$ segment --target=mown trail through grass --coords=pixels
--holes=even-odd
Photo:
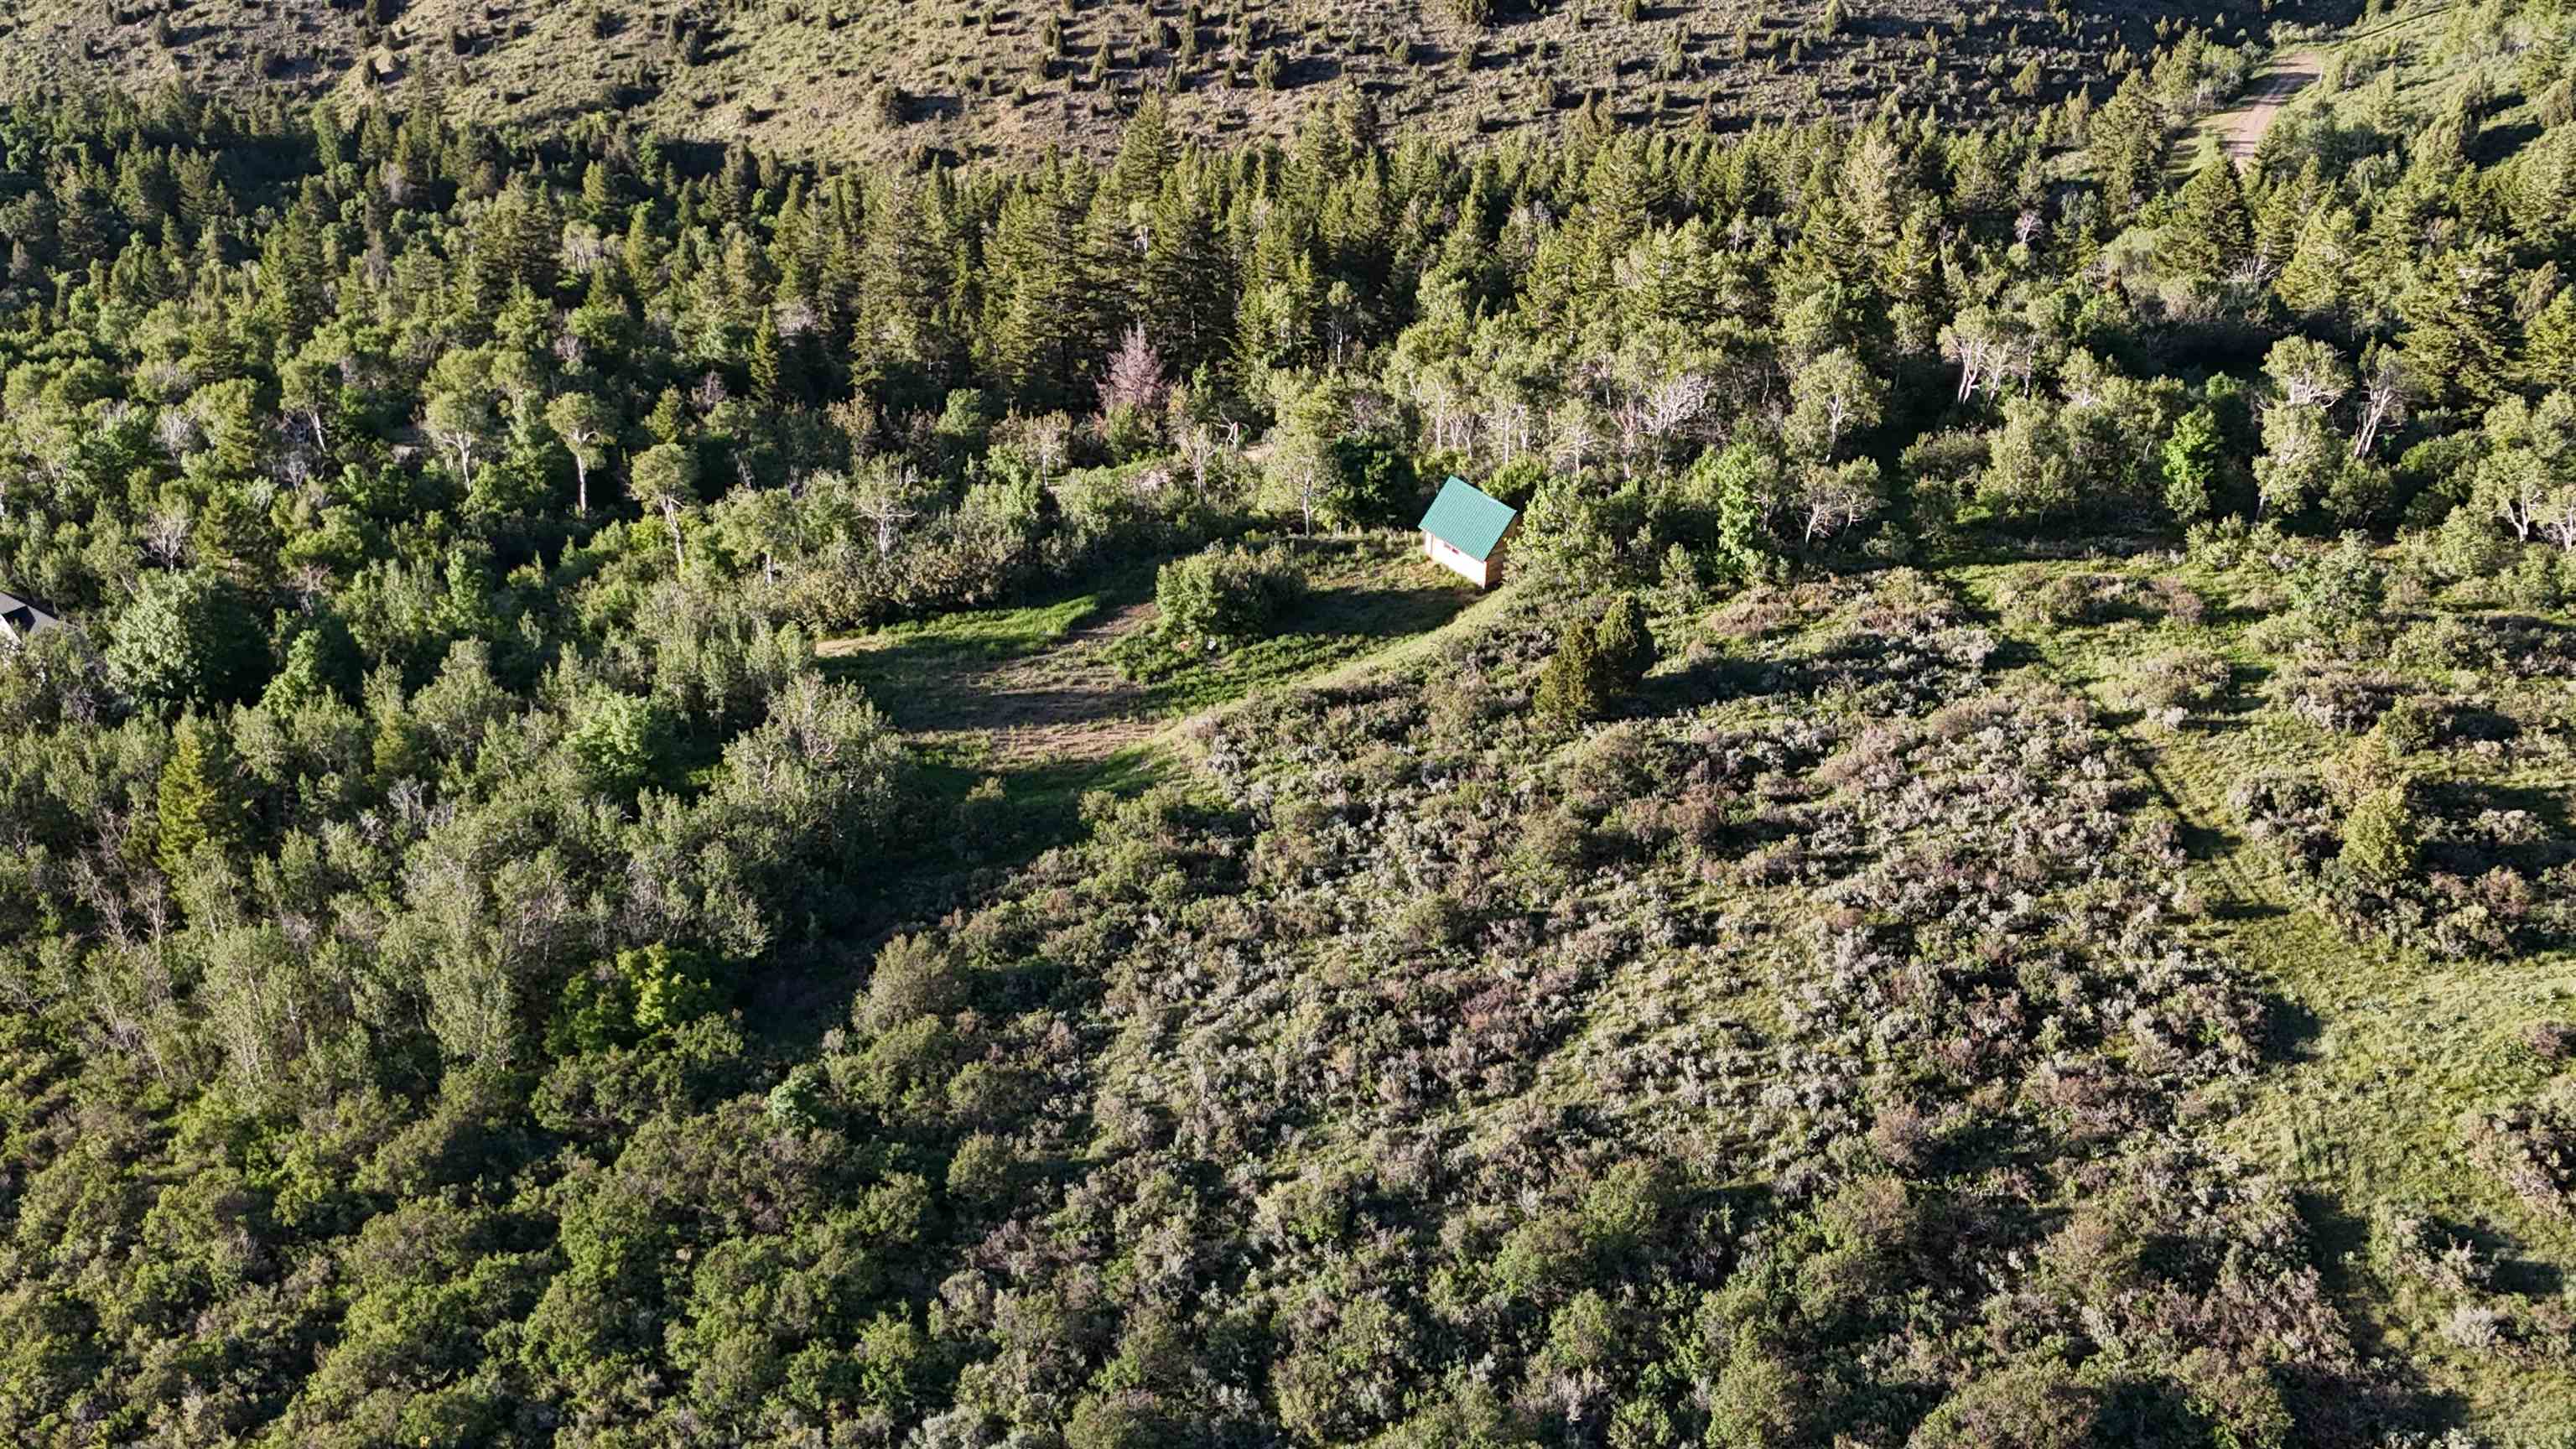
[[[2178,820],[2208,914],[2202,938],[2273,992],[2273,1066],[2202,1106],[2212,1139],[2294,1184],[2337,1297],[2367,1341],[2420,1367],[2429,1390],[2484,1425],[2533,1434],[2564,1431],[2576,1416],[2576,1365],[2538,1365],[2463,1346],[2444,1332],[2448,1306],[2371,1254],[2371,1222],[2394,1211],[2422,1215],[2474,1239],[2497,1262],[2496,1290],[2552,1296],[2565,1290],[2558,1265],[2576,1261],[2576,1231],[2540,1218],[2465,1157],[2458,1124],[2462,1114],[2532,1092],[2545,1073],[2514,1038],[2523,1023],[2568,1012],[2576,977],[2568,960],[2442,961],[2355,936],[2314,908],[2268,846],[2237,829],[2229,792],[2253,772],[2313,762],[2341,742],[2301,733],[2259,712],[2251,683],[2269,666],[2227,623],[2209,625],[2207,639],[2235,668],[2238,686],[2221,716],[2156,730],[2121,703],[2118,676],[2136,657],[2140,639],[2095,626],[2007,626],[1998,603],[2008,589],[2066,565],[2020,564],[1962,568],[1952,576],[2030,665],[2091,699]]]
[[[1123,673],[1114,651],[1154,628],[1154,570],[1150,559],[1093,581],[1083,591],[1018,605],[965,610],[821,642],[816,655],[827,674],[857,683],[907,739],[924,793],[914,837],[882,900],[834,953],[840,967],[779,987],[756,1014],[791,1043],[810,1037],[891,933],[944,914],[1051,847],[1080,838],[1087,794],[1136,795],[1183,768],[1178,745],[1196,721],[1278,689],[1346,682],[1404,660],[1449,634],[1508,607],[1509,587],[1481,596],[1420,556],[1412,533],[1387,532],[1284,540],[1301,557],[1310,592],[1271,635],[1140,684]]]

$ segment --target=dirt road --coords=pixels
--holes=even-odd
[[[2250,164],[2281,108],[2321,76],[2324,58],[2321,51],[2298,51],[2276,59],[2256,81],[2254,88],[2238,108],[2212,117],[2208,124],[2219,134],[2223,151],[2241,167]]]

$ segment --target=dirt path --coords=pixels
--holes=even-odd
[[[2250,164],[2281,109],[2321,76],[2325,57],[2319,50],[2302,50],[2277,58],[2258,80],[2253,91],[2237,109],[2214,116],[2208,123],[2219,135],[2223,151],[2241,167]]]
[[[1092,763],[1153,735],[1159,724],[1146,713],[1145,691],[1125,677],[1108,656],[1109,645],[1150,623],[1156,611],[1151,603],[1136,603],[1107,613],[1071,631],[1060,644],[1044,653],[1010,661],[964,683],[977,697],[971,729],[987,733],[1000,762],[1017,764]]]
[[[1147,712],[1145,691],[1126,679],[1109,657],[1109,645],[1151,622],[1153,605],[1139,602],[1100,612],[1035,652],[998,659],[970,650],[926,649],[917,638],[888,632],[825,648],[826,657],[877,655],[884,661],[872,691],[900,728],[926,745],[977,745],[995,767],[1093,764],[1153,735],[1160,723]]]

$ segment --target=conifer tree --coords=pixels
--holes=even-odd
[[[1567,626],[1554,653],[1543,668],[1533,700],[1534,707],[1544,716],[1568,722],[1580,722],[1598,717],[1605,706],[1601,686],[1603,672],[1597,646],[1595,625],[1590,620],[1579,620]]]
[[[173,750],[160,775],[155,800],[157,831],[155,854],[165,874],[177,877],[201,845],[227,853],[236,846],[244,814],[230,754],[213,726],[193,713],[183,715],[173,733]]]
[[[1593,639],[1604,691],[1623,694],[1636,689],[1654,662],[1654,644],[1642,604],[1635,594],[1622,594],[1611,606],[1598,625]]]
[[[2482,408],[2501,395],[2507,383],[2512,349],[2512,318],[2502,295],[2510,265],[2500,245],[2482,238],[2422,261],[2398,308],[2407,326],[2399,339],[2434,401]]]
[[[2179,217],[2167,234],[2163,250],[2178,274],[2204,281],[2216,281],[2228,276],[2251,259],[2255,240],[2251,213],[2233,160],[2222,154],[2203,166],[2182,191]]]
[[[2113,220],[2124,220],[2156,192],[2166,144],[2165,117],[2143,71],[2132,71],[2091,123],[2091,159]]]

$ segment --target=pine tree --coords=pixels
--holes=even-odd
[[[162,770],[155,799],[157,827],[156,856],[166,874],[177,877],[201,845],[227,853],[237,845],[244,817],[231,756],[213,726],[192,713],[182,717],[173,734],[173,752]]]
[[[763,309],[754,330],[748,368],[754,394],[762,403],[775,407],[782,406],[790,399],[791,383],[785,372],[785,347],[778,328],[774,310]]]
[[[1595,649],[1605,693],[1626,693],[1637,688],[1654,662],[1655,648],[1643,606],[1634,594],[1623,594],[1612,604],[1595,631]]]
[[[1601,686],[1602,672],[1594,624],[1587,620],[1578,620],[1567,627],[1554,654],[1543,668],[1533,702],[1540,714],[1570,723],[1597,718],[1604,708]]]
[[[2479,407],[2492,403],[2505,389],[2510,365],[2512,321],[2502,293],[2511,268],[2501,246],[2483,238],[2424,260],[2398,307],[2407,327],[2399,339],[2434,402]]]
[[[1233,264],[1206,198],[1188,177],[1176,172],[1163,182],[1152,212],[1151,242],[1144,261],[1141,289],[1136,300],[1138,314],[1155,320],[1158,343],[1177,372],[1188,373],[1205,363],[1226,357],[1231,351]]]
[[[2563,288],[2528,325],[2522,371],[2525,384],[2536,389],[2576,391],[2576,287]]]
[[[689,430],[689,417],[685,401],[678,387],[669,387],[662,392],[645,420],[646,430],[661,444],[677,444]]]
[[[2091,123],[2091,151],[2094,168],[2113,220],[2122,221],[2156,193],[2166,145],[2165,117],[2143,70],[2132,71]]]
[[[2255,240],[2251,212],[2233,161],[2221,154],[2203,167],[2183,189],[2179,216],[2167,235],[2162,249],[2178,274],[2206,281],[2220,280],[2233,272],[2251,257]]]

